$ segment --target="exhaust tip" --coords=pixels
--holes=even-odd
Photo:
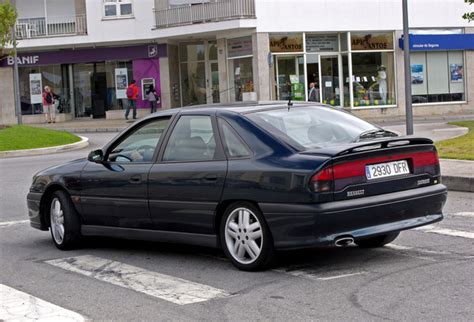
[[[337,238],[335,241],[335,246],[338,247],[345,247],[355,243],[353,238],[348,236],[349,237],[345,237]]]

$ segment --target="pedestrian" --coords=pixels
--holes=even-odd
[[[138,93],[139,91],[135,80],[132,80],[127,89],[126,94],[128,99],[128,103],[127,108],[125,114],[125,119],[128,120],[128,116],[130,111],[130,107],[134,108],[133,109],[133,119],[136,119],[136,102],[138,97]]]
[[[45,86],[44,89],[42,96],[43,110],[46,120],[47,123],[51,123],[51,122],[55,123],[56,109],[54,102],[55,98],[55,94],[52,91],[49,86]]]
[[[309,85],[308,101],[312,101],[317,102],[319,101],[319,92],[317,88],[316,89],[316,84],[313,82],[312,81]]]
[[[151,113],[152,113],[156,112],[157,108],[157,102],[159,99],[159,97],[153,85],[151,85],[148,87],[148,91],[146,93],[147,100],[150,102]]]

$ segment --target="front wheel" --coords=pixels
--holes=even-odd
[[[240,202],[232,205],[227,209],[221,222],[220,233],[222,247],[226,255],[236,267],[242,270],[250,271],[261,270],[269,265],[273,256],[273,242],[271,235],[264,218],[260,211],[250,203]]]
[[[393,241],[399,236],[399,232],[387,234],[382,235],[368,238],[365,239],[355,240],[355,242],[359,247],[366,248],[374,248],[381,247]]]
[[[81,237],[80,230],[80,222],[79,217],[69,196],[63,191],[55,191],[52,195],[49,210],[50,224],[50,228],[52,239],[57,248],[63,250],[72,249],[76,247],[80,241]]]

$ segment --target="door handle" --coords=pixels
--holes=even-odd
[[[141,181],[141,175],[137,175],[130,177],[129,182],[135,184],[141,183],[142,179]]]
[[[217,175],[208,175],[203,179],[206,181],[217,181]]]

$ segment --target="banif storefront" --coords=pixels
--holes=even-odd
[[[127,104],[126,89],[133,78],[140,90],[137,105],[138,109],[148,110],[150,105],[143,94],[152,83],[160,95],[160,74],[159,57],[166,57],[166,45],[155,45],[128,46],[117,48],[110,47],[104,48],[72,49],[31,53],[22,53],[18,55],[21,108],[24,123],[43,123],[41,96],[44,86],[48,85],[59,98],[57,109],[59,113],[58,121],[63,121],[73,118],[85,117],[98,118],[120,118],[124,116],[121,110],[125,109]],[[13,66],[13,58],[3,62],[7,66]]]

